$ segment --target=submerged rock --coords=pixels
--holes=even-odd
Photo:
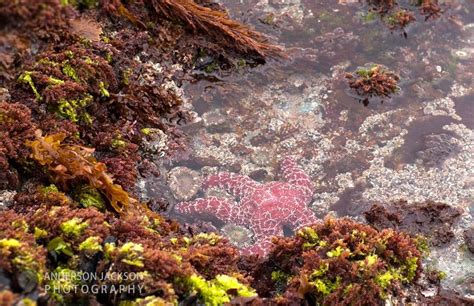
[[[218,109],[212,111],[204,113],[202,116],[203,121],[204,125],[209,132],[218,133],[228,132],[231,131],[231,126],[230,128],[228,117],[221,113],[222,112]]]
[[[452,136],[445,133],[434,135],[429,135],[425,137],[424,144],[424,149],[418,152],[417,154],[423,164],[429,167],[439,167],[443,165],[444,161],[451,157],[452,157],[459,153],[461,149],[456,141],[456,138]]]
[[[449,243],[454,238],[453,225],[461,215],[462,211],[458,208],[452,207],[446,204],[429,201],[422,203],[409,204],[404,200],[385,206],[375,204],[369,211],[365,213],[365,217],[370,224],[380,230],[386,228],[391,228],[407,232],[414,235],[422,235],[428,238],[431,244],[437,246]]]
[[[7,190],[4,190],[0,191],[0,211],[9,207],[13,201],[14,197],[16,194],[16,192],[14,191]]]
[[[474,227],[472,227],[470,228],[464,232],[464,239],[468,249],[469,249],[470,252],[474,254]]]

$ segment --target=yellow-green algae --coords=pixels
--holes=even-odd
[[[92,207],[96,208],[101,211],[105,209],[106,204],[101,194],[98,190],[94,188],[89,185],[80,185],[74,192],[74,197],[77,202],[83,207],[87,208]]]
[[[93,98],[90,94],[86,94],[83,98],[79,99],[72,99],[68,100],[64,99],[59,100],[57,110],[59,115],[74,122],[78,122],[80,118],[79,111],[90,104],[93,100]],[[90,120],[90,114],[88,117],[83,115],[83,120],[84,118],[87,124]]]
[[[83,221],[82,218],[75,217],[70,220],[63,222],[60,226],[62,232],[67,235],[73,237],[79,237],[88,226],[89,225],[87,221]]]
[[[30,71],[25,71],[19,76],[18,80],[21,84],[22,83],[29,85],[35,95],[35,96],[37,100],[41,100],[42,98],[37,89],[33,81],[32,76],[32,72]]]
[[[124,244],[119,248],[119,254],[122,258],[121,261],[126,264],[133,266],[140,267],[144,267],[143,258],[142,254],[143,256],[144,247],[140,244],[135,243],[131,242],[128,242]]]
[[[242,284],[234,277],[226,275],[218,275],[213,279],[207,282],[202,276],[196,275],[192,275],[185,280],[185,282],[192,290],[199,294],[200,299],[207,305],[213,306],[222,305],[231,301],[232,296],[227,292],[235,292],[236,296],[245,297],[252,297],[257,295],[254,289],[251,288]]]
[[[97,236],[92,236],[87,238],[82,242],[80,243],[79,247],[79,251],[84,251],[89,254],[93,254],[104,251],[100,242],[101,238]]]
[[[76,271],[68,268],[57,267],[52,274],[55,276],[50,278],[52,279],[48,281],[48,285],[46,288],[52,299],[59,303],[63,303],[67,302],[65,295],[71,292],[74,292],[74,289],[81,285],[81,272]]]

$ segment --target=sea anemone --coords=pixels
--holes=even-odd
[[[202,179],[199,173],[186,167],[176,167],[171,170],[168,175],[168,183],[171,190],[174,196],[178,200],[189,200],[195,196],[200,188],[201,187]]]

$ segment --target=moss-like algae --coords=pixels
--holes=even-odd
[[[83,207],[87,208],[92,207],[96,208],[99,210],[104,210],[106,205],[106,204],[102,196],[98,190],[88,185],[80,185],[74,192],[74,197],[77,202]]]
[[[81,81],[74,68],[67,62],[65,62],[64,64],[63,62],[62,72],[67,76],[76,82],[81,83]]]
[[[101,238],[97,236],[91,236],[84,240],[84,241],[80,243],[79,248],[78,246],[79,251],[83,251],[89,254],[90,255],[100,252],[104,251],[100,242]]]
[[[55,277],[51,277],[46,288],[53,300],[59,303],[71,303],[67,296],[72,292],[76,292],[75,291],[81,284],[81,273],[72,269],[57,267],[52,274]]]
[[[65,242],[62,237],[56,237],[50,241],[47,245],[47,250],[51,253],[57,255],[64,254],[68,256],[72,256],[74,255],[71,247],[70,244]]]
[[[42,98],[35,85],[32,78],[32,72],[30,71],[25,71],[19,76],[18,80],[21,84],[22,83],[29,85],[34,94],[36,98],[36,100],[42,100]]]
[[[77,237],[81,235],[85,229],[90,225],[87,221],[83,221],[81,218],[74,217],[72,219],[62,223],[60,226],[61,230],[65,235],[78,238]]]
[[[93,97],[87,93],[83,98],[79,99],[72,99],[68,100],[64,99],[59,100],[57,108],[57,113],[62,117],[70,120],[73,122],[78,122],[82,117],[86,123],[90,123],[91,120],[89,115],[81,110],[89,105],[93,101]]]
[[[139,267],[144,267],[143,258],[144,247],[140,244],[137,244],[132,242],[128,242],[124,244],[119,248],[119,253],[122,259],[120,260],[124,263],[128,265]]]
[[[185,283],[189,286],[191,290],[196,291],[199,295],[200,299],[207,305],[214,306],[222,305],[231,301],[232,295],[227,292],[235,292],[235,296],[248,297],[256,296],[256,292],[252,289],[240,283],[236,278],[225,275],[217,275],[214,280],[206,281],[203,277],[196,275],[192,275],[185,280]]]

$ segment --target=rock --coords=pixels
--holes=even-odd
[[[227,116],[223,115],[219,109],[202,114],[202,118],[204,123],[204,125],[209,132],[214,133],[218,133],[229,132],[231,129],[229,125],[229,120]]]
[[[417,155],[421,160],[423,164],[429,167],[438,167],[442,166],[444,162],[449,158],[458,154],[461,150],[454,137],[445,133],[434,135],[429,135],[425,137],[424,146],[423,150],[418,152]]]
[[[454,222],[458,219],[461,214],[461,210],[450,206],[446,204],[429,201],[422,203],[417,203],[409,204],[405,201],[401,200],[390,205],[384,206],[377,204],[371,207],[369,211],[364,214],[369,224],[380,230],[387,228],[391,228],[407,232],[413,235],[420,234],[428,238],[429,242],[435,246],[443,245],[449,243],[454,237],[452,226]]]
[[[474,254],[474,226],[465,231],[464,234],[464,239],[467,246],[470,252]]]

